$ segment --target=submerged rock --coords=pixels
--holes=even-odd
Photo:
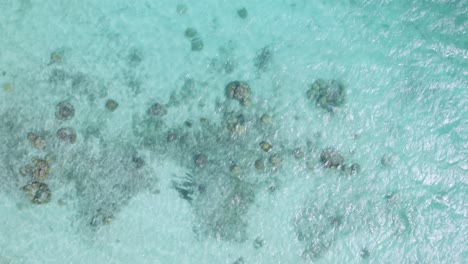
[[[39,149],[43,149],[46,147],[46,143],[44,139],[41,137],[32,132],[29,132],[27,136],[27,138],[31,143],[34,148]]]
[[[271,151],[273,147],[272,146],[271,144],[265,141],[261,141],[259,145],[261,149],[265,152],[267,152]]]
[[[257,159],[256,161],[255,159],[254,166],[256,169],[256,170],[260,171],[264,171],[265,169],[264,161],[261,159]]]
[[[32,177],[39,180],[43,180],[49,177],[50,167],[47,161],[46,160],[35,157],[32,160],[36,167],[34,169],[32,173]]]
[[[64,121],[69,120],[73,118],[75,114],[75,110],[73,105],[70,103],[66,101],[61,101],[56,105],[56,109],[55,114],[56,118],[62,121]]]
[[[330,147],[323,149],[320,154],[320,162],[327,168],[336,168],[340,169],[343,165],[344,163],[344,159],[343,157],[338,151],[331,147]]]
[[[208,160],[206,155],[202,153],[200,153],[196,155],[195,154],[194,159],[195,165],[199,168],[203,168],[205,167]]]
[[[34,168],[34,167],[29,164],[26,165],[22,167],[21,167],[19,171],[22,176],[32,176],[33,173],[35,169]]]
[[[179,15],[182,15],[186,13],[188,9],[187,5],[183,4],[180,4],[176,6],[176,10]]]
[[[108,110],[112,112],[116,110],[119,105],[115,100],[111,99],[109,99],[108,101],[107,99],[105,106]]]
[[[311,86],[307,93],[308,98],[315,101],[317,106],[322,108],[330,112],[332,112],[337,107],[341,106],[344,102],[345,98],[345,94],[344,85],[340,82],[336,80],[330,80],[326,81],[321,79],[317,79]]]
[[[260,118],[261,123],[265,125],[267,125],[271,124],[271,116],[265,113],[266,114],[263,114]]]
[[[250,87],[246,82],[240,81],[232,81],[226,85],[225,91],[227,98],[236,100],[242,103],[248,101],[250,96],[251,91]]]
[[[41,204],[49,202],[51,197],[51,192],[47,184],[40,182],[36,181],[32,181],[20,189],[24,192],[25,192],[27,196],[31,201],[32,202],[37,204]]]
[[[60,128],[57,132],[57,137],[61,140],[73,144],[76,142],[77,138],[77,137],[76,133],[74,129],[70,127],[66,127],[64,128]]]
[[[226,120],[227,125],[226,126],[228,130],[229,131],[234,134],[237,135],[243,135],[246,131],[246,124],[244,115],[240,114],[236,116],[233,116],[231,112],[230,114],[227,115]]]
[[[269,161],[275,168],[277,168],[281,166],[283,160],[280,155],[276,154],[274,154],[270,156]]]

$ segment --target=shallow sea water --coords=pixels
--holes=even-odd
[[[248,1],[136,1],[70,1],[0,0],[0,221],[0,263],[408,263],[466,263],[468,259],[468,187],[468,81],[467,1],[386,1],[361,0],[339,1],[271,0],[267,5]],[[33,180],[31,175],[22,176],[19,169],[47,156],[50,168],[49,177],[37,181],[47,184],[52,194],[49,203],[33,204],[21,188]],[[319,107],[306,93],[317,79],[337,80],[344,85],[345,102],[331,111]],[[360,164],[357,174],[325,167],[320,160],[321,151],[331,146],[343,156],[345,164]],[[226,97],[225,86],[233,80],[247,81],[251,89],[250,107]],[[56,118],[56,104],[64,100],[74,105],[75,117],[64,121]],[[78,138],[74,144],[57,139],[57,129],[72,126]],[[192,52],[190,39],[183,35],[187,28],[194,28],[204,47]],[[148,109],[155,103],[163,105],[167,112],[164,116],[149,116]],[[26,135],[31,131],[45,141],[45,148],[35,148]],[[207,156],[206,164],[200,169],[193,160],[201,153]],[[258,147],[262,140],[274,146],[268,154]],[[115,112],[104,106],[109,98],[119,103]],[[253,163],[258,159],[264,160],[265,172],[257,171]],[[275,154],[283,160],[277,168],[268,160]],[[292,152],[299,147],[305,155],[297,160]],[[264,113],[272,118],[268,125],[259,121]],[[248,12],[244,19],[238,15],[242,7]]]

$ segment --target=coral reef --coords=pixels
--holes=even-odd
[[[31,181],[26,185],[21,188],[23,192],[25,192],[30,201],[37,204],[42,204],[47,203],[50,201],[51,197],[51,192],[47,184],[37,181]]]
[[[225,92],[227,98],[236,100],[243,104],[245,104],[249,99],[251,91],[250,87],[246,82],[240,81],[232,81],[226,85]]]
[[[312,84],[310,89],[306,92],[309,99],[314,100],[317,106],[322,108],[332,113],[337,107],[341,107],[345,100],[345,92],[344,85],[340,82],[336,80],[329,80],[327,81],[322,79],[318,79]]]
[[[320,154],[320,162],[327,168],[336,168],[341,169],[341,168],[344,164],[344,159],[342,155],[335,149],[331,147],[330,147],[323,149]]]
[[[61,101],[56,105],[56,109],[55,114],[56,118],[62,121],[64,121],[69,120],[73,118],[75,114],[75,110],[73,105],[70,103],[66,101]]]
[[[75,143],[77,139],[77,135],[74,129],[70,127],[66,127],[58,129],[56,134],[59,139],[66,142],[73,144]]]

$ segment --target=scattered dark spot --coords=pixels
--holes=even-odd
[[[194,156],[195,165],[199,168],[204,168],[206,166],[207,160],[207,156],[205,154],[201,153],[198,154]]]
[[[125,82],[128,87],[131,88],[132,91],[137,94],[140,92],[141,84],[142,84],[141,80],[138,79],[134,76],[127,76],[125,80],[127,82]]]
[[[265,242],[261,237],[257,237],[253,242],[253,245],[255,249],[260,249],[258,248],[264,247],[262,246],[266,243]]]
[[[368,249],[366,248],[362,248],[360,253],[360,257],[363,259],[367,259],[370,255],[370,253]]]
[[[227,59],[224,64],[223,68],[225,72],[226,73],[228,74],[233,72],[235,70],[236,64],[233,60],[229,59]]]
[[[154,103],[148,110],[148,114],[152,116],[163,116],[167,114],[167,112],[166,108],[162,105],[158,103]]]
[[[199,37],[195,37],[191,39],[191,50],[194,51],[201,51],[203,49],[204,45],[202,39]]]
[[[350,175],[354,175],[359,173],[361,169],[360,170],[360,165],[356,163],[354,163],[350,165],[346,165],[343,169],[346,174]]]
[[[193,125],[191,121],[188,120],[184,122],[184,125],[187,127],[191,128]]]
[[[339,227],[343,224],[344,220],[344,217],[342,215],[338,215],[330,218],[330,223],[334,228],[338,228]]]
[[[193,200],[193,195],[194,197],[197,186],[196,188],[196,183],[192,175],[186,173],[185,177],[178,177],[178,179],[172,181],[173,186],[178,192],[181,198],[182,198],[190,202]],[[200,186],[198,186],[199,191],[200,190]]]
[[[206,192],[206,185],[205,184],[201,184],[198,186],[198,190],[200,194],[202,194]]]
[[[135,164],[135,168],[138,169],[142,168],[145,164],[145,162],[143,158],[137,156],[133,156],[132,158],[132,162]]]
[[[197,30],[193,28],[190,27],[186,29],[184,33],[185,37],[189,38],[193,38],[197,36],[198,34]]]
[[[244,264],[245,262],[243,257],[239,257],[238,259],[233,262],[233,264]]]
[[[394,192],[392,192],[387,194],[383,197],[389,202],[390,202],[394,201],[397,197],[397,194]]]
[[[64,52],[63,50],[55,50],[57,51],[53,51],[50,56],[50,64],[59,63],[63,62]]]
[[[50,75],[49,78],[49,82],[53,84],[62,84],[67,80],[68,76],[68,74],[63,70],[59,69],[56,69],[52,70]]]
[[[239,17],[243,19],[247,18],[248,14],[247,10],[245,9],[247,8],[241,8],[237,10],[237,13]]]
[[[88,136],[93,136],[97,138],[99,138],[101,134],[100,127],[94,124],[87,126],[85,130],[85,135]]]
[[[294,149],[292,153],[293,153],[294,158],[299,159],[303,159],[304,157],[304,153],[301,148],[298,148]]]
[[[195,82],[193,78],[185,78],[184,83],[182,87],[182,89],[189,90],[191,90],[195,88]]]
[[[381,159],[381,164],[386,167],[388,167],[392,165],[393,161],[392,155],[388,154],[384,154],[382,158]]]
[[[167,135],[167,142],[172,142],[176,140],[177,140],[177,135],[173,132],[169,132]]]
[[[109,99],[108,101],[107,99],[105,106],[108,110],[112,112],[116,110],[119,105],[115,100],[111,99]]]
[[[96,212],[92,217],[89,223],[90,226],[92,227],[96,227],[100,226],[104,224],[109,224],[112,222],[113,216],[113,215],[110,209],[106,210],[101,208],[97,210],[96,211]]]
[[[142,53],[140,50],[136,49],[131,49],[127,57],[127,61],[130,66],[135,67],[142,63],[143,58]]]
[[[90,80],[85,74],[81,73],[77,73],[71,77],[72,79],[72,84],[71,84],[73,89],[78,89],[81,87],[85,87],[89,85],[90,81]]]
[[[272,54],[269,48],[267,47],[265,47],[258,51],[254,60],[254,66],[259,70],[266,71],[270,64],[271,64]]]

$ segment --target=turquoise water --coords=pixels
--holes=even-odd
[[[273,0],[263,4],[250,1],[136,1],[72,1],[0,0],[0,214],[0,263],[452,263],[467,263],[468,137],[468,82],[467,1],[337,1]],[[238,101],[225,91],[232,80],[250,88],[250,95],[238,94]],[[309,92],[316,80],[323,80],[322,88]],[[330,148],[337,167],[324,155]],[[260,149],[262,141],[271,145],[270,152]],[[113,109],[109,99],[116,100],[118,107]],[[74,109],[59,107],[64,101]]]

